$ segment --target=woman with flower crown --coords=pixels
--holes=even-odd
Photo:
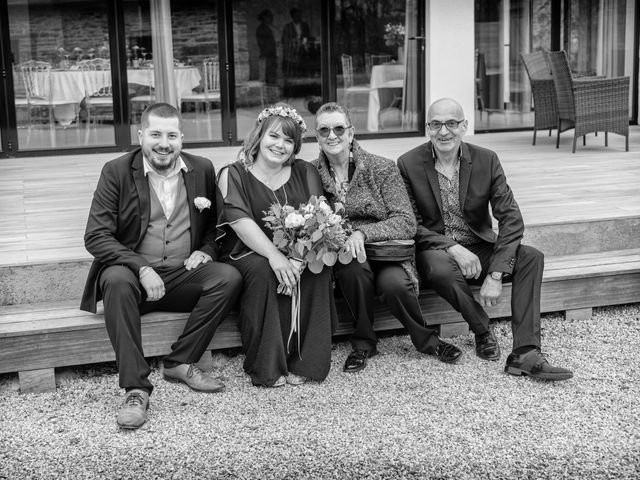
[[[305,268],[301,274],[297,265],[286,257],[273,243],[273,233],[263,219],[273,203],[297,208],[300,204],[308,202],[311,195],[322,196],[322,184],[316,169],[308,162],[294,158],[300,150],[306,125],[295,109],[285,103],[278,103],[265,109],[260,113],[252,130],[246,137],[236,161],[221,170],[218,184],[225,200],[219,227],[223,229],[221,260],[230,263],[241,272],[244,282],[244,290],[239,302],[241,339],[245,356],[244,369],[254,385],[276,387],[287,384],[298,385],[308,380],[323,381],[330,370],[332,326],[337,322],[330,269],[326,266],[318,275]],[[278,293],[280,283],[290,291],[298,284],[300,288],[300,327],[297,340],[289,340],[291,322],[292,296]]]

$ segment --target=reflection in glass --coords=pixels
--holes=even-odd
[[[111,145],[115,143],[112,102],[105,102],[100,123],[88,120],[88,97],[111,87],[111,78],[109,69],[94,82],[95,91],[88,92],[83,70],[79,67],[86,61],[97,58],[109,61],[109,41],[107,11],[105,5],[87,1],[46,3],[33,1],[27,1],[9,5],[11,50],[14,61],[13,74],[19,150],[25,150],[92,145]]]
[[[256,117],[266,105],[279,101],[284,101],[294,106],[310,128],[306,135],[313,135],[312,126],[315,112],[321,103],[321,20],[320,1],[279,1],[277,9],[273,8],[273,2],[233,1],[236,104],[238,138],[242,138],[252,127]]]
[[[417,130],[420,116],[418,105],[417,63],[419,46],[416,41],[408,39],[418,35],[417,15],[417,2],[413,0],[402,2],[387,2],[382,6],[369,2],[347,2],[336,0],[336,41],[337,101],[350,109],[356,131],[367,133]]]
[[[185,137],[187,141],[222,141],[220,77],[220,62],[218,44],[218,32],[217,1],[187,0],[171,0],[172,48],[174,59],[174,73],[176,84],[178,102],[182,113]]]

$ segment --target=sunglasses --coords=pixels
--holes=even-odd
[[[336,126],[331,128],[327,127],[322,127],[316,130],[317,132],[320,136],[325,138],[329,136],[331,131],[333,131],[334,132],[336,136],[341,137],[351,126]]]

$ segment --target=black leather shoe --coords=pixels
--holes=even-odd
[[[476,355],[482,359],[486,360],[495,361],[500,359],[500,349],[497,341],[491,330],[481,335],[476,335],[475,341],[476,343]]]
[[[427,352],[427,354],[437,357],[441,361],[445,363],[454,363],[458,361],[462,355],[462,351],[457,347],[453,345],[443,341],[440,338],[437,345],[433,352]]]
[[[367,359],[378,354],[377,350],[373,350],[355,350],[350,353],[345,362],[343,370],[351,373],[359,371],[365,368],[367,364]]]
[[[521,376],[523,375],[546,380],[555,381],[564,380],[572,378],[573,374],[570,370],[558,367],[554,367],[550,365],[544,355],[537,349],[533,349],[523,354],[519,355],[512,353],[508,356],[504,371],[512,375]]]

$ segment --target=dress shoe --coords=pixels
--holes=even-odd
[[[520,355],[512,353],[508,356],[504,371],[512,375],[521,376],[523,375],[546,380],[556,381],[569,379],[573,377],[573,373],[567,369],[551,366],[543,354],[537,349],[533,349]]]
[[[434,351],[430,352],[425,352],[429,355],[434,356],[439,360],[445,363],[454,363],[458,361],[462,355],[462,351],[457,347],[438,338],[438,343]]]
[[[367,364],[367,359],[378,354],[377,349],[372,350],[355,350],[350,353],[345,362],[343,370],[351,373],[359,371],[365,368]]]
[[[149,395],[146,391],[139,389],[133,389],[125,393],[124,399],[117,416],[117,422],[121,429],[136,429],[140,427],[146,422],[147,418],[146,412],[149,405]]]
[[[500,347],[495,337],[491,331],[485,333],[480,335],[476,335],[475,339],[476,345],[475,349],[476,351],[476,355],[482,359],[486,360],[495,361],[500,359]]]
[[[222,391],[225,387],[223,383],[216,379],[206,374],[195,364],[180,364],[172,368],[164,368],[164,379],[170,382],[183,383],[190,387],[193,391],[205,392],[210,393]]]
[[[296,386],[304,384],[308,379],[302,376],[293,373],[289,373],[286,377],[286,383],[290,385]]]

